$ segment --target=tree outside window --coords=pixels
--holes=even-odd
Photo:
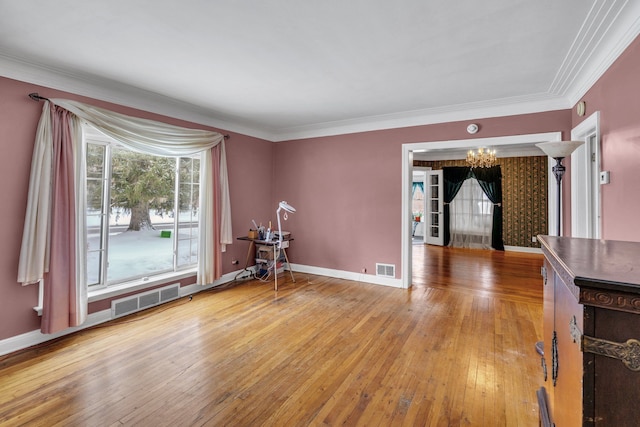
[[[132,151],[105,137],[90,137],[86,139],[87,179],[87,272],[89,285],[100,287],[192,267],[197,264],[200,157],[188,158],[163,157]]]

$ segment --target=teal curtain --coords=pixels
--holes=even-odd
[[[419,189],[424,193],[424,183],[422,182],[413,182],[412,189],[412,197],[415,193],[416,189],[420,188]]]

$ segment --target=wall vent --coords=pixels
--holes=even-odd
[[[111,317],[115,318],[123,316],[173,300],[179,298],[179,291],[180,285],[177,283],[161,288],[155,289],[142,293],[116,300],[113,300],[111,306]]]
[[[386,277],[395,278],[395,265],[390,264],[386,264],[376,263],[376,275]]]

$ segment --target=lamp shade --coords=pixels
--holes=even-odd
[[[560,158],[564,158],[568,156],[580,146],[585,142],[583,141],[554,141],[550,142],[539,143],[535,145],[539,148],[548,156],[556,159]]]
[[[285,201],[281,201],[279,204],[279,208],[291,213],[297,212],[296,211],[296,209],[294,208]]]

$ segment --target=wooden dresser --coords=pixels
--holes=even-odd
[[[537,392],[541,408],[541,423],[559,427],[580,426],[640,426],[640,243],[545,236],[538,236],[545,258],[543,270],[544,290],[544,353],[542,364],[546,374],[545,386]]]

